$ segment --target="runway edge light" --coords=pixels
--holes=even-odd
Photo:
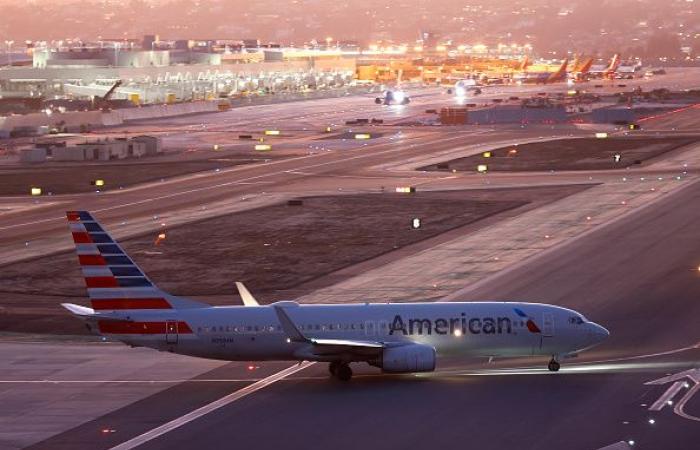
[[[480,164],[477,166],[477,170],[479,173],[483,173],[487,172],[488,168],[489,167],[485,164]]]
[[[32,196],[40,196],[42,193],[42,189],[39,187],[31,187],[30,192]]]
[[[368,133],[358,133],[356,134],[355,134],[354,138],[358,140],[364,140],[372,138],[370,137],[372,136]]]
[[[271,145],[267,144],[258,144],[254,147],[256,151],[268,151],[272,149]]]

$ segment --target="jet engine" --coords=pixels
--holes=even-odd
[[[409,344],[401,346],[389,347],[384,349],[380,360],[371,364],[381,368],[383,372],[390,373],[430,372],[435,370],[436,362],[436,353],[435,348],[427,345],[419,344]]]

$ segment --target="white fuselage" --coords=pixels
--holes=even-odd
[[[434,347],[438,356],[451,355],[470,357],[504,357],[546,355],[570,355],[600,343],[607,335],[607,331],[597,324],[587,321],[580,313],[564,308],[542,304],[499,302],[312,305],[299,305],[293,302],[280,302],[286,312],[301,333],[307,338],[381,342],[386,344],[419,343]],[[145,346],[187,355],[224,360],[325,360],[323,356],[304,353],[306,345],[290,340],[279,320],[273,305],[252,307],[237,306],[129,312],[128,317],[132,324],[128,333],[111,333],[99,323],[101,333],[132,345]],[[168,324],[165,334],[133,332],[143,323],[164,322]]]

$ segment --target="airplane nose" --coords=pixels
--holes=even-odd
[[[597,342],[601,342],[609,337],[610,333],[607,329],[602,326],[592,322],[589,322],[589,332],[592,338]]]

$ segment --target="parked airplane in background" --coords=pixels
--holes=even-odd
[[[549,71],[537,72],[530,72],[524,71],[514,76],[515,81],[522,84],[545,84],[563,81],[566,81],[567,77],[567,69],[569,62],[568,58],[564,60],[554,73]]]
[[[331,374],[342,380],[349,380],[353,374],[349,363],[364,362],[390,373],[426,372],[435,370],[438,355],[481,357],[551,356],[548,368],[552,371],[560,370],[559,360],[599,344],[610,334],[606,329],[588,320],[576,311],[552,305],[515,302],[434,303],[303,305],[288,300],[260,306],[243,285],[238,285],[244,306],[214,307],[201,302],[171,295],[157,288],[94,218],[88,211],[70,211],[67,215],[92,308],[73,304],[62,305],[83,320],[91,331],[127,344],[199,357],[233,361],[302,360],[328,362]]]
[[[593,65],[590,69],[589,73],[593,76],[599,78],[604,78],[613,79],[620,65],[621,60],[619,54],[615,54],[607,66],[603,65]]]
[[[459,98],[463,98],[471,95],[472,96],[480,95],[482,93],[482,89],[476,80],[467,78],[469,79],[462,79],[457,81],[452,88],[448,88],[447,91],[448,94],[453,94]]]
[[[383,93],[383,97],[378,97],[374,100],[376,104],[392,105],[405,105],[410,103],[410,99],[408,95],[403,91],[399,89],[393,90],[387,90]]]
[[[593,65],[593,58],[587,58],[582,61],[577,57],[575,60],[569,73],[569,79],[574,82],[580,82],[587,81],[589,77],[589,73]]]

